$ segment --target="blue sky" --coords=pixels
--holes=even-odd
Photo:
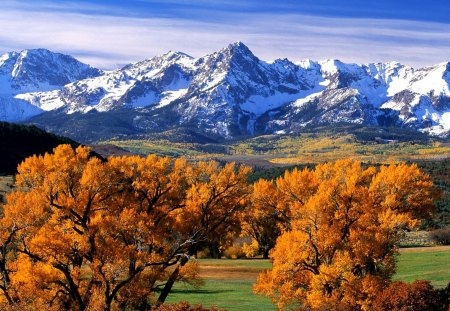
[[[1,0],[0,5],[0,52],[41,47],[73,55],[83,61],[105,69],[109,69],[164,53],[170,50],[178,50],[197,57],[216,51],[234,41],[242,41],[260,58],[268,61],[286,57],[294,61],[308,58],[316,60],[331,58],[337,58],[347,62],[365,63],[379,61],[397,61],[416,67],[424,66],[450,60],[450,4],[446,1],[426,0],[379,0],[375,1],[351,0],[240,0],[201,0],[197,1],[175,0],[109,0],[87,0],[81,1],[59,0],[36,1],[32,0]]]

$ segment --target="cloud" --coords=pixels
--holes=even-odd
[[[5,51],[41,47],[73,55],[83,61],[102,68],[111,69],[132,62],[162,54],[170,50],[179,50],[198,57],[225,47],[229,43],[241,40],[259,57],[265,60],[286,57],[294,61],[307,58],[314,59],[336,58],[349,62],[363,63],[394,60],[417,67],[429,65],[448,60],[450,53],[450,37],[449,24],[401,20],[363,19],[352,19],[310,16],[298,14],[252,13],[225,13],[202,20],[191,18],[121,16],[103,6],[83,6],[83,11],[75,10],[73,6],[68,8],[63,6],[25,7],[7,0],[6,4],[0,4],[0,51]]]

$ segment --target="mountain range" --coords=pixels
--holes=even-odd
[[[230,139],[267,134],[297,133],[306,127],[340,123],[348,123],[375,126],[392,126],[409,128],[432,135],[447,136],[450,131],[450,62],[444,62],[433,66],[416,69],[396,62],[363,64],[349,64],[333,59],[321,61],[304,60],[295,63],[287,59],[278,59],[272,62],[263,61],[256,56],[242,42],[236,42],[214,53],[198,58],[174,51],[111,71],[103,71],[82,63],[70,56],[39,49],[6,53],[0,57],[0,120],[35,124],[49,131],[85,142],[150,133],[155,133],[181,128],[215,139]]]

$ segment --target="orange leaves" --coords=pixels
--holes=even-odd
[[[248,204],[245,211],[242,215],[241,222],[242,235],[250,236],[252,240],[251,246],[245,246],[247,255],[255,255],[262,254],[264,258],[268,258],[269,251],[274,247],[276,239],[281,233],[287,223],[288,211],[286,205],[273,182],[264,180],[260,180],[252,185]]]
[[[232,222],[236,221],[237,212],[243,209],[246,197],[248,193],[246,181],[249,172],[249,168],[245,167],[236,168],[235,164],[227,164],[221,169],[216,162],[201,162],[192,166],[192,170],[188,170],[188,177],[190,184],[186,196],[186,208],[180,210],[179,219],[182,223],[185,219],[187,224],[195,224],[194,226],[202,230],[204,234],[208,235],[228,225]],[[188,228],[191,233],[193,228]]]
[[[283,177],[278,179],[276,183],[280,193],[281,193],[283,198],[289,202],[298,202],[303,206],[312,193],[314,193],[319,185],[319,181],[317,178],[317,176],[307,169],[300,171],[298,169],[294,169],[292,172],[286,171]]]
[[[215,162],[189,164],[185,161],[156,156],[111,158],[106,162],[90,157],[88,148],[80,147],[74,150],[68,144],[55,148],[54,153],[27,159],[20,165],[17,179],[19,186],[9,197],[1,223],[0,232],[7,253],[0,257],[4,296],[9,303],[19,305],[25,301],[39,301],[40,306],[82,310],[118,308],[119,303],[124,307],[147,309],[154,296],[155,287],[166,278],[187,281],[198,280],[198,266],[188,264],[187,259],[210,240],[219,239],[226,235],[228,228],[236,223],[238,214],[244,206],[248,192],[246,182],[249,169],[229,164],[222,168]],[[177,271],[177,275],[172,278],[172,271]]]
[[[273,261],[273,269],[260,277],[255,287],[256,292],[272,297],[282,307],[294,300],[306,309],[346,309],[369,310],[376,293],[381,289],[395,270],[394,256],[401,229],[416,226],[419,218],[429,215],[432,210],[432,185],[428,177],[418,170],[415,165],[409,166],[404,164],[383,167],[378,171],[372,167],[364,169],[358,161],[342,160],[334,163],[318,165],[314,171],[307,170],[288,172],[276,181],[277,191],[284,197],[290,217],[290,231],[284,233],[279,237],[272,253]]]
[[[274,182],[260,180],[250,187],[247,183],[249,168],[228,164],[222,167],[216,162],[191,163],[158,156],[109,158],[106,163],[89,157],[89,148],[80,147],[74,150],[68,146],[61,146],[51,155],[28,158],[19,168],[17,191],[9,195],[0,229],[0,236],[7,252],[0,260],[5,300],[19,304],[24,301],[37,301],[38,306],[61,306],[85,310],[91,308],[147,308],[155,298],[155,289],[167,280],[158,300],[163,302],[174,282],[198,280],[198,266],[189,264],[189,258],[204,247],[219,249],[229,242],[241,224],[245,234],[252,237],[252,243],[248,250],[268,256],[272,247],[273,269],[262,274],[254,288],[256,292],[272,297],[281,308],[291,303],[306,309],[352,309],[369,310],[376,294],[386,283],[395,270],[394,257],[400,229],[415,226],[419,218],[430,214],[433,191],[431,181],[414,166],[402,165],[364,169],[359,162],[345,160],[319,165],[313,170],[292,170]]]
[[[415,164],[409,166],[405,164],[398,164],[400,165],[383,166],[375,177],[370,187],[370,194],[374,201],[382,207],[388,208],[403,213],[410,213],[412,217],[420,218],[429,217],[434,210],[432,204],[435,194],[432,187],[432,182],[429,176],[422,173]]]

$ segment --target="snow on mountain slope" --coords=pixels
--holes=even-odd
[[[84,78],[102,75],[101,71],[90,66],[82,63],[70,56],[58,53],[54,53],[44,49],[35,49],[33,50],[24,50],[20,52],[10,52],[0,56],[0,97],[2,98],[0,102],[0,120],[16,121],[25,120],[46,110],[57,109],[65,103],[53,104],[48,104],[47,99],[53,97],[50,95],[43,95],[38,99],[25,95],[27,92],[44,92],[59,89],[67,84]]]
[[[242,42],[237,42],[215,53],[203,57],[196,61],[198,68],[194,73],[192,81],[185,98],[187,104],[181,107],[181,123],[192,123],[199,127],[224,137],[246,134],[252,135],[257,118],[267,111],[279,107],[300,97],[304,96],[322,88],[317,82],[322,79],[314,69],[305,69],[285,59],[280,59],[270,63],[259,60]]]
[[[450,131],[450,127],[447,121],[447,114],[450,109],[450,92],[449,88],[450,80],[450,63],[446,62],[437,65],[416,70],[409,80],[405,88],[394,95],[382,105],[382,108],[396,110],[399,114],[400,119],[405,124],[414,126],[418,128],[422,131],[437,135],[447,135]]]
[[[45,110],[51,110],[62,108],[66,113],[71,114],[77,112],[85,113],[95,109],[99,112],[104,112],[113,109],[126,107],[133,108],[140,108],[159,103],[161,105],[174,100],[183,94],[182,90],[186,90],[189,84],[190,78],[189,62],[192,58],[182,53],[170,52],[162,56],[127,66],[123,68],[108,72],[96,77],[80,80],[66,85],[58,91],[46,92],[38,92],[23,94],[16,97],[27,101]]]
[[[47,111],[55,111],[68,117],[73,114],[94,111],[105,113],[126,109],[135,113],[134,121],[128,126],[150,131],[169,127],[186,126],[223,138],[264,133],[300,131],[303,126],[341,122],[389,126],[406,126],[437,135],[446,135],[450,130],[449,120],[450,106],[450,63],[442,63],[431,67],[416,69],[397,63],[347,64],[335,59],[320,61],[305,60],[295,63],[283,58],[268,62],[260,60],[242,42],[236,42],[214,53],[198,58],[174,51],[108,72],[100,72],[69,57],[44,50],[34,50],[8,53],[0,56],[0,93],[11,94],[13,98],[8,101],[4,94],[0,104],[0,118],[26,119],[33,115]]]
[[[12,52],[4,54],[0,57],[0,94],[16,94],[35,91],[47,91],[59,88],[71,82],[85,78],[101,75],[101,71],[90,66],[82,63],[70,56],[58,53],[54,53],[44,49],[36,49],[32,50],[26,50],[19,52]]]
[[[0,95],[0,120],[5,120],[13,122],[16,122],[28,119],[43,112],[43,110],[31,104],[26,101],[19,100],[12,98],[9,96],[4,96]]]
[[[450,96],[449,86],[450,80],[450,62],[445,62],[437,65],[420,69],[416,71],[413,77],[410,82],[409,89],[419,94],[427,94],[432,93],[437,96],[437,95]]]
[[[305,67],[297,66],[288,60],[286,59],[279,59],[268,65],[270,67],[279,75],[278,82],[273,86],[271,91],[267,94],[261,95],[251,95],[241,107],[244,110],[259,116],[269,110],[272,110],[298,99],[306,97],[323,89],[325,87],[319,83],[323,81],[322,76],[317,73],[317,68]]]

